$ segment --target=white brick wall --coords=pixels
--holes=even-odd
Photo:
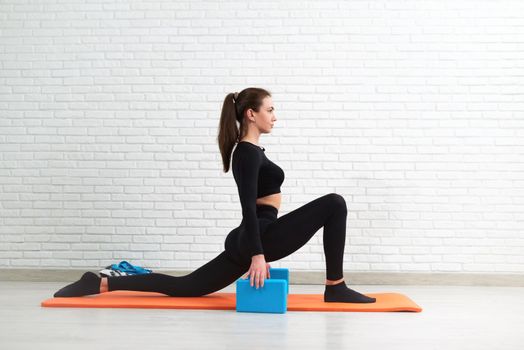
[[[241,222],[240,206],[232,173],[223,174],[216,139],[220,107],[226,93],[257,85],[272,90],[278,120],[272,134],[261,136],[268,156],[286,171],[280,216],[328,192],[343,194],[349,207],[345,264],[346,271],[465,272],[524,273],[524,3],[520,1],[399,1],[216,1],[0,0],[0,268],[96,268],[124,259],[155,269],[192,269],[200,266],[221,252],[226,234]],[[324,270],[321,229],[308,244],[291,256],[272,264],[300,270]]]

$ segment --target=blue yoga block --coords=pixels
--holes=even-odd
[[[288,295],[289,293],[289,269],[285,268],[270,268],[269,271],[270,275],[270,279],[282,279],[286,280],[287,284],[287,289],[286,291]]]
[[[250,283],[250,279],[241,279],[236,280],[236,312],[243,312],[276,313],[285,313],[287,310],[288,284],[286,280],[282,279],[266,279],[264,282],[264,286],[257,289],[255,286],[251,287]]]

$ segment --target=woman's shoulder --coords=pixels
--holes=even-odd
[[[239,142],[236,146],[233,152],[232,159],[234,163],[241,162],[246,162],[254,164],[263,162],[263,151],[256,145],[245,142]]]
[[[240,142],[238,143],[237,143],[234,152],[233,150],[233,154],[237,154],[242,155],[246,154],[252,156],[259,156],[263,151],[259,146],[252,144],[248,142]]]

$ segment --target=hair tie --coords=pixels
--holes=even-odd
[[[238,98],[238,92],[235,92],[234,95],[233,99],[233,103],[236,103],[236,99]]]

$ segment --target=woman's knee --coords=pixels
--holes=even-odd
[[[326,195],[325,196],[329,202],[330,203],[336,208],[340,208],[347,212],[347,207],[346,202],[343,196],[339,194],[335,193],[330,193]]]

